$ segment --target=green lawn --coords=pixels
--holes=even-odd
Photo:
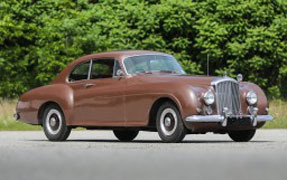
[[[15,111],[16,101],[14,100],[0,100],[0,131],[7,130],[15,131],[18,130],[39,130],[42,128],[39,126],[34,126],[30,125],[17,121],[16,122],[13,118],[13,115]]]
[[[270,114],[276,119],[272,122],[268,122],[264,127],[265,128],[287,128],[287,101],[278,100],[274,100],[270,102]]]
[[[20,122],[14,120],[13,117],[16,101],[14,100],[0,100],[0,131],[9,130],[13,131],[20,130],[41,130],[41,126],[34,126],[30,125]],[[268,122],[264,127],[265,128],[287,128],[287,101],[277,100],[273,100],[270,104],[270,112],[275,118],[276,119],[272,122]]]

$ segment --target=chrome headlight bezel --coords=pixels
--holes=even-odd
[[[203,98],[206,105],[211,105],[215,102],[215,98],[214,93],[210,90],[208,90],[208,91],[204,93]]]
[[[258,98],[257,94],[253,91],[252,90],[248,92],[246,96],[246,99],[249,105],[254,105],[258,102]]]

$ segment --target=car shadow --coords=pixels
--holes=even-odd
[[[103,143],[140,143],[144,144],[145,143],[154,143],[171,144],[169,143],[165,143],[160,140],[136,140],[129,142],[122,142],[118,140],[104,139],[94,139],[96,140],[90,139],[70,139],[72,140],[67,140],[60,143],[71,142],[81,142],[85,143],[86,142]],[[183,140],[182,142],[178,143],[172,143],[175,144],[192,144],[207,143],[205,144],[214,143],[225,143],[223,144],[230,143],[235,143],[234,141],[230,140]],[[251,141],[247,143],[262,143],[271,142],[273,141]],[[48,142],[48,140],[29,140],[32,141],[36,141],[40,142],[40,141],[44,142]]]

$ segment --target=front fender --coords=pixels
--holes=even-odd
[[[176,102],[181,113],[183,119],[184,119],[188,116],[194,115],[198,114],[197,109],[202,107],[201,98],[201,96],[203,92],[205,92],[208,87],[193,86],[193,85],[181,83],[177,83],[177,84],[172,85],[176,87],[172,92],[170,92],[171,99],[175,99]]]
[[[247,93],[252,90],[253,91],[257,94],[258,98],[257,106],[258,110],[258,114],[263,115],[264,115],[267,113],[266,110],[269,106],[267,98],[263,90],[257,85],[253,83],[247,82],[244,82],[240,83],[241,96],[241,100],[243,109],[243,113],[245,112],[247,113],[248,104],[246,100]]]

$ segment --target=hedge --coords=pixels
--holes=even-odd
[[[105,51],[117,50],[140,49],[161,51],[173,54],[182,64],[187,73],[201,75],[206,74],[206,57],[210,56],[210,74],[216,76],[226,74],[234,78],[239,73],[243,74],[246,81],[250,81],[258,84],[272,97],[287,97],[287,4],[286,0],[160,0],[33,0],[1,0],[0,5],[0,97],[14,97],[32,88],[46,84],[71,61],[83,55]]]

